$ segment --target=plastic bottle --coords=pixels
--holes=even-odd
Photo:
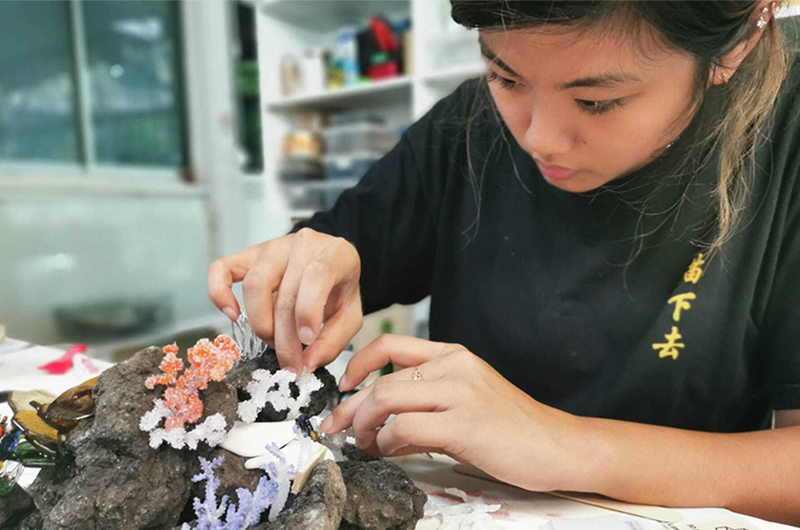
[[[344,86],[354,86],[358,84],[359,78],[359,71],[358,44],[357,40],[358,30],[358,26],[345,26],[340,32],[337,38],[335,52],[334,52],[336,68],[340,70]]]

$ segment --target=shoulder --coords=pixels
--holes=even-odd
[[[800,49],[793,54],[789,72],[776,102],[774,114],[775,118],[775,126],[773,130],[773,134],[793,134],[795,142],[800,141]],[[798,147],[797,142],[794,147]]]
[[[800,214],[800,142],[800,53],[795,53],[786,79],[782,87],[771,116],[770,125],[765,131],[765,142],[759,147],[756,168],[765,178],[758,178],[753,191],[758,195],[760,189],[768,203],[774,203],[775,210],[774,214],[779,218],[785,220],[797,219]]]

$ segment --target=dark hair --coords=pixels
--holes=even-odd
[[[718,61],[757,29],[753,16],[759,2],[752,0],[673,1],[569,0],[515,1],[511,0],[451,0],[452,17],[459,25],[484,31],[502,31],[543,27],[566,31],[593,32],[630,39],[646,54],[649,46],[655,44],[687,54],[696,60],[694,108],[698,108],[708,89],[708,77],[723,65]],[[755,170],[754,158],[766,125],[789,70],[791,54],[779,27],[772,18],[763,36],[723,88],[727,110],[710,129],[704,143],[720,146],[718,197],[718,221],[711,249],[718,250],[735,232],[740,213],[747,203],[749,182]]]

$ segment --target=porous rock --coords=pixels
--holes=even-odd
[[[152,408],[154,399],[161,397],[164,387],[148,390],[143,383],[148,376],[158,373],[163,354],[159,348],[148,348],[137,353],[132,359],[111,368],[102,374],[94,390],[96,405],[95,418],[67,434],[64,447],[74,455],[74,464],[64,477],[47,470],[41,472],[29,491],[43,519],[42,530],[101,530],[164,528],[176,525],[191,492],[191,471],[197,455],[189,450],[179,451],[163,445],[157,451],[149,447],[149,434],[139,428],[140,417]],[[232,428],[236,407],[236,390],[223,383],[212,383],[203,395],[205,417],[221,411]]]
[[[322,461],[314,467],[307,483],[291,505],[282,512],[274,522],[257,525],[253,530],[335,530],[339,528],[344,510],[347,494],[340,469],[334,461]]]
[[[380,460],[378,457],[371,456],[359,448],[355,444],[349,443],[344,443],[342,446],[342,452],[347,461],[372,462]]]
[[[11,528],[20,524],[22,520],[28,516],[35,508],[32,500],[29,495],[20,486],[15,485],[10,493],[4,497],[0,497],[0,528]]]
[[[424,506],[427,500],[427,495],[419,489],[402,469],[390,461],[381,459],[373,461],[344,461],[339,463],[347,490],[347,498],[341,528],[345,530],[355,529],[374,530],[413,530],[418,522],[424,515]]]
[[[226,382],[237,389],[239,401],[245,401],[251,398],[246,388],[252,379],[252,373],[258,369],[264,369],[274,374],[281,367],[273,350],[269,350],[260,357],[239,363],[226,378]],[[320,367],[313,374],[324,384],[321,388],[311,394],[310,401],[306,407],[301,408],[300,412],[308,417],[317,416],[327,406],[329,393],[337,391],[335,378],[325,367]],[[288,415],[288,410],[276,412],[271,403],[267,403],[263,410],[259,414],[256,421],[266,422],[285,421]],[[292,397],[299,397],[299,390],[294,383],[290,383],[290,389]]]
[[[219,447],[198,451],[198,455],[211,462],[221,456],[225,459],[214,468],[214,474],[221,481],[217,493],[218,499],[225,495],[236,501],[237,497],[236,491],[239,488],[245,488],[251,491],[255,491],[259,481],[265,474],[262,470],[251,470],[245,469],[244,464],[247,458],[241,457],[224,449]],[[205,498],[205,482],[198,482],[192,484],[192,495],[201,499]],[[199,459],[195,459],[192,469],[192,476],[202,473]]]
[[[32,512],[21,521],[17,527],[17,530],[41,530],[43,527],[43,521],[40,511],[36,510]]]

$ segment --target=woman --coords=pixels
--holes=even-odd
[[[431,296],[431,341],[384,335],[355,355],[339,385],[349,391],[389,361],[402,368],[344,402],[322,426],[327,433],[354,426],[359,446],[375,454],[394,455],[436,450],[472,464],[502,480],[530,490],[574,490],[599,493],[631,502],[681,506],[720,506],[774,520],[800,523],[800,315],[798,269],[800,265],[800,71],[774,17],[777,4],[763,1],[657,2],[575,1],[525,2],[451,0],[454,20],[479,31],[487,77],[466,83],[410,128],[399,144],[328,212],[317,215],[290,234],[213,263],[208,287],[213,302],[232,319],[240,313],[230,285],[243,280],[245,306],[256,333],[274,343],[283,367],[313,369],[334,359],[360,327],[362,313]]]

